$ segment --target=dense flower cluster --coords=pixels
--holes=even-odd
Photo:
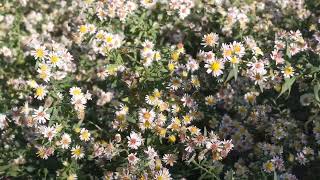
[[[320,158],[319,146],[320,142],[320,27],[319,2],[310,0],[156,0],[82,0],[68,1],[4,0],[0,5],[0,124],[0,177],[7,179],[15,178],[34,179],[46,178],[55,179],[189,179],[279,179],[288,180],[320,178],[319,170]]]

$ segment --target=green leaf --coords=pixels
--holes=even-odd
[[[238,65],[235,65],[233,69],[233,73],[234,73],[235,80],[237,80],[238,74]]]
[[[290,79],[288,78],[285,79],[285,83],[282,85],[281,92],[278,97],[278,98],[284,93],[287,91],[289,91],[289,95],[291,91],[291,88],[296,79],[296,77],[294,77]]]
[[[134,117],[129,116],[127,119],[127,121],[132,123],[136,123],[136,119],[132,118]]]
[[[315,99],[319,102],[320,102],[319,93],[320,87],[320,83],[318,82],[314,87],[314,91]]]
[[[146,141],[147,143],[148,146],[151,142],[152,140],[149,136]]]
[[[238,65],[235,65],[231,71],[229,73],[225,82],[225,83],[232,79],[234,76],[235,80],[237,80],[238,74]]]
[[[225,83],[232,79],[234,77],[234,73],[233,70],[231,70],[228,75],[226,80]]]
[[[312,66],[311,69],[310,75],[311,74],[312,74],[320,71],[320,67],[316,67]]]
[[[0,166],[0,172],[4,172],[5,171],[11,167],[10,163],[9,165],[6,165]]]
[[[125,98],[123,98],[122,101],[125,102],[129,102],[129,98],[127,97]]]
[[[278,180],[278,177],[276,171],[274,171],[274,175],[273,180]]]

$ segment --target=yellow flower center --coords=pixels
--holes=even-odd
[[[86,131],[84,131],[81,135],[84,140],[88,140],[89,138],[89,133]]]
[[[170,135],[168,139],[170,143],[174,143],[176,141],[176,137],[174,135]]]
[[[123,114],[119,114],[121,115],[117,115],[117,117],[116,117],[118,121],[124,121],[125,119],[125,115]]]
[[[211,70],[215,72],[221,69],[221,64],[218,62],[213,62],[211,65]]]
[[[170,63],[169,65],[168,63],[168,69],[171,71],[173,71],[175,68],[174,64]]]
[[[36,56],[39,58],[43,58],[45,54],[43,49],[37,49],[36,52]]]
[[[73,153],[75,154],[73,155],[80,156],[81,154],[81,149],[79,148],[75,149],[74,149]]]
[[[154,94],[155,97],[160,98],[161,97],[161,93],[159,91],[155,91]]]
[[[44,80],[48,77],[48,74],[45,72],[43,72],[39,74],[40,78]]]
[[[159,60],[160,58],[161,60],[161,55],[158,51],[156,54],[155,52],[155,59]]]
[[[255,99],[256,98],[252,95],[249,95],[247,98],[248,102],[253,103]]]
[[[293,74],[293,68],[291,67],[287,67],[284,69],[284,73],[287,75],[289,75]]]
[[[197,128],[195,127],[191,127],[190,130],[191,133],[193,134],[197,132]]]
[[[153,2],[153,0],[144,0],[145,3],[148,4]]]
[[[209,35],[209,37],[208,35],[205,39],[205,43],[208,45],[212,45],[214,42],[214,41],[213,37]]]
[[[215,102],[214,98],[211,98],[211,97],[207,99],[207,103],[210,105],[213,105]]]
[[[151,118],[151,114],[149,112],[145,112],[143,115],[143,118],[149,120]]]
[[[111,43],[113,40],[112,36],[107,36],[106,38],[106,42],[109,43]]]
[[[239,62],[238,58],[234,56],[233,56],[230,61],[232,64],[238,64]]]
[[[191,121],[191,117],[188,115],[187,114],[184,118],[184,121],[188,123],[189,122]]]
[[[79,31],[82,33],[86,33],[87,31],[87,27],[85,25],[81,25]]]
[[[102,33],[98,33],[96,37],[98,37],[96,38],[101,40],[104,39],[104,34]]]
[[[55,64],[60,60],[58,56],[54,55],[50,57],[50,61],[54,64]]]
[[[41,71],[47,71],[48,70],[48,66],[46,64],[42,64],[39,66]]]
[[[232,51],[230,49],[226,49],[228,50],[225,50],[223,54],[224,54],[225,57],[228,57],[232,55]]]
[[[72,93],[72,95],[76,96],[81,94],[81,90],[77,89],[74,89]]]
[[[274,167],[272,163],[270,162],[266,163],[266,166],[265,166],[268,171],[273,171]]]
[[[40,149],[39,149],[37,153],[38,157],[43,158],[44,158],[45,154],[45,150],[42,148]]]
[[[36,95],[39,96],[43,96],[44,92],[44,89],[41,87],[40,87],[36,89]]]
[[[177,52],[173,52],[171,56],[172,60],[177,61],[178,61],[179,57],[179,53]]]
[[[151,123],[149,121],[145,121],[144,126],[147,128],[151,127]]]
[[[240,45],[235,45],[234,50],[235,53],[239,53],[241,50],[241,49]]]

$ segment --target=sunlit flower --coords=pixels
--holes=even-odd
[[[218,35],[215,33],[211,33],[204,35],[202,41],[203,41],[202,45],[206,46],[204,47],[208,46],[212,47],[216,45],[217,43],[218,45]]]
[[[30,53],[37,59],[40,60],[44,60],[46,57],[48,53],[48,51],[47,51],[45,46],[41,46],[37,45],[36,47],[35,45],[35,50]]]
[[[133,153],[129,154],[127,158],[129,163],[129,164],[134,165],[140,160],[140,159],[136,157],[136,153]]]
[[[32,116],[33,118],[41,124],[44,124],[48,119],[49,121],[50,115],[47,113],[46,112],[47,109],[44,109],[43,106],[41,106],[36,110],[34,110],[34,112]]]
[[[61,138],[60,142],[61,148],[66,149],[68,149],[71,142],[71,138],[69,134],[65,133],[64,133]]]
[[[90,139],[91,134],[90,134],[88,130],[84,128],[82,128],[80,132],[80,137],[79,135],[80,139],[80,140],[85,141],[89,141]]]
[[[132,149],[138,149],[139,146],[140,148],[141,144],[142,146],[143,140],[141,136],[141,134],[138,134],[134,132],[132,132],[131,131],[130,136],[127,137],[128,141],[128,146]]]
[[[42,85],[38,85],[36,88],[35,94],[35,98],[40,99],[38,100],[43,100],[47,93],[46,86]]]
[[[166,154],[163,156],[163,160],[166,165],[168,165],[173,166],[176,162],[177,158],[176,155],[172,154]]]
[[[71,153],[73,158],[78,159],[82,159],[84,157],[84,153],[82,147],[81,147],[78,145],[77,145],[71,149]]]
[[[287,65],[287,67],[286,65],[282,71],[281,71],[283,74],[285,78],[289,78],[293,76],[294,74],[294,70],[292,66]]]
[[[213,73],[211,74],[216,77],[217,77],[223,74],[224,64],[221,60],[214,60],[212,61],[205,65],[205,66],[207,69],[206,73],[207,72],[209,74]]]
[[[46,139],[47,137],[49,141],[53,141],[52,140],[55,136],[57,132],[55,127],[44,127],[43,131],[42,129],[42,133]]]

